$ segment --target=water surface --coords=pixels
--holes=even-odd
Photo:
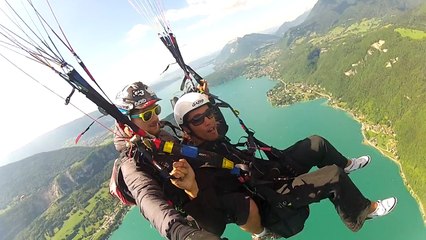
[[[346,112],[328,106],[325,100],[317,100],[304,103],[299,103],[288,107],[274,108],[267,101],[265,92],[276,84],[266,78],[254,80],[247,80],[243,78],[238,78],[230,82],[211,89],[211,91],[240,111],[240,116],[248,127],[254,129],[258,138],[278,148],[284,148],[305,137],[315,134],[325,137],[341,152],[348,157],[354,157],[368,153],[372,158],[372,163],[366,168],[351,174],[351,178],[366,197],[375,200],[393,196],[397,196],[399,203],[395,210],[389,215],[385,217],[368,221],[359,232],[354,233],[347,229],[336,213],[332,204],[327,200],[311,205],[311,213],[303,231],[290,239],[301,240],[313,239],[344,240],[360,239],[367,240],[379,239],[394,240],[426,240],[426,230],[418,206],[403,184],[397,165],[378,151],[370,146],[362,144],[361,125],[353,119]],[[139,213],[139,209],[135,207],[125,217],[122,224],[112,235],[110,239],[114,240],[131,239],[156,240],[163,239]],[[230,129],[229,134],[234,142],[244,134],[237,121],[228,110],[224,110]],[[243,232],[234,225],[229,225],[224,235],[231,240],[250,239],[249,234]],[[164,109],[171,112],[167,98],[177,88],[178,84],[158,92],[159,97],[163,98]]]

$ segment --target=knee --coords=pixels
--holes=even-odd
[[[319,151],[320,148],[321,150],[323,145],[324,147],[325,140],[324,138],[318,135],[313,135],[309,137],[310,142],[311,146],[311,149],[317,151]]]
[[[253,218],[253,219],[257,219],[260,218],[259,210],[256,203],[250,198],[249,211],[249,216]]]
[[[261,232],[263,228],[261,222],[261,218],[259,212],[259,210],[255,202],[251,199],[250,198],[249,213],[246,222],[239,227],[245,231],[253,233],[259,233]]]
[[[346,174],[343,169],[334,164],[333,165],[329,165],[322,168],[323,170],[328,172],[330,176],[338,177],[343,175],[347,175]]]
[[[325,139],[322,137],[318,135],[313,135],[308,138],[310,139],[312,143],[323,143]]]

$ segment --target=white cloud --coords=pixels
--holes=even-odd
[[[106,84],[104,89],[108,95],[114,97],[118,90],[125,86],[127,84],[137,81],[141,81],[149,85],[159,80],[161,72],[163,71],[166,66],[174,60],[171,55],[158,39],[158,41],[151,45],[142,45],[138,48],[134,47],[121,58],[116,58],[112,66],[108,66],[100,71],[98,78],[103,80]]]
[[[190,19],[196,17],[200,17],[193,24],[187,27],[187,29],[193,31],[201,28],[205,28],[213,25],[226,17],[245,11],[257,11],[257,9],[264,8],[270,6],[274,6],[275,8],[271,7],[270,14],[261,19],[253,19],[253,23],[249,23],[246,25],[252,25],[254,24],[260,27],[261,23],[264,23],[262,30],[271,26],[272,25],[266,26],[270,23],[279,24],[293,19],[312,7],[318,0],[305,0],[301,1],[281,0],[187,0],[188,7],[180,9],[171,9],[166,12],[166,18],[171,22],[175,22],[186,19]]]
[[[141,24],[137,24],[128,32],[127,33],[125,38],[125,42],[128,44],[134,45],[140,42],[143,38],[151,29],[149,26]]]
[[[225,16],[235,12],[255,7],[262,4],[267,4],[272,0],[187,0],[188,6],[185,8],[168,10],[165,17],[171,21],[177,21],[190,18],[197,16],[213,17],[216,16]]]

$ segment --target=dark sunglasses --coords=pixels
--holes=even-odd
[[[189,120],[187,121],[193,125],[193,126],[197,126],[203,124],[204,122],[205,117],[206,117],[210,119],[214,116],[214,110],[212,108],[208,108],[204,113],[195,115],[191,120]]]
[[[152,118],[153,114],[157,115],[157,116],[161,113],[161,109],[160,105],[156,105],[155,107],[149,110],[143,112],[139,114],[131,115],[130,114],[130,118],[134,119],[136,118],[140,118],[144,121],[146,122],[150,120]]]

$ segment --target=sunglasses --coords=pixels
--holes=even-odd
[[[150,120],[152,120],[151,119],[153,115],[154,114],[158,116],[161,112],[161,108],[160,105],[156,105],[155,107],[149,110],[145,111],[139,114],[131,115],[130,114],[130,118],[134,119],[139,118],[146,122]]]
[[[205,113],[195,115],[191,120],[189,120],[187,121],[193,125],[193,126],[197,126],[203,124],[206,117],[210,119],[214,116],[214,111],[211,107],[204,112]]]

